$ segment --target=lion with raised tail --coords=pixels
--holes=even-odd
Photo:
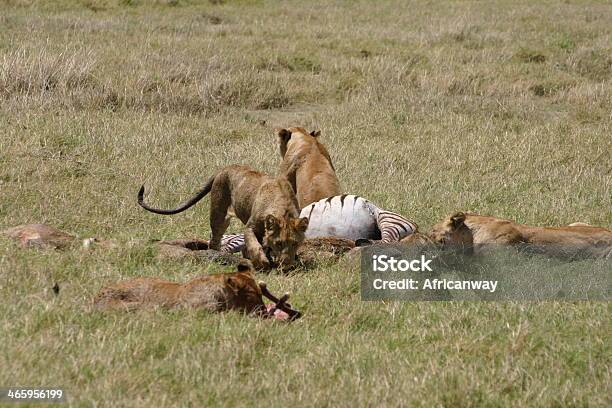
[[[302,127],[291,127],[286,129],[276,129],[280,153],[283,159],[280,168],[280,174],[288,179],[297,195],[299,207],[303,208],[322,199],[341,194],[340,184],[336,175],[329,153],[323,144],[319,142],[320,131],[315,131],[309,133]]]
[[[191,198],[174,209],[168,210],[153,208],[144,202],[144,185],[138,193],[138,204],[149,212],[166,215],[176,214],[189,208],[210,193],[211,197],[210,224],[212,234],[209,244],[210,249],[219,250],[222,237],[230,222],[229,210],[232,209],[234,214],[245,224],[243,256],[251,260],[256,269],[269,269],[270,260],[280,268],[290,267],[294,265],[297,248],[304,239],[304,233],[308,225],[308,218],[299,218],[298,205],[294,191],[288,181],[284,177],[274,178],[246,166],[233,165],[224,168],[208,180],[204,187]]]

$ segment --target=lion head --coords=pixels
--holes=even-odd
[[[237,267],[237,272],[232,273],[222,274],[226,297],[225,301],[228,309],[236,309],[241,310],[247,313],[253,313],[258,315],[262,315],[266,312],[266,308],[262,298],[262,292],[260,287],[254,278],[254,272],[252,263],[246,259],[242,259]]]
[[[293,134],[299,134],[306,138],[310,138],[314,141],[321,133],[320,131],[313,131],[309,132],[301,127],[290,127],[288,128],[280,128],[274,129],[277,135],[277,139],[281,156],[283,159],[287,151],[287,146]]]
[[[466,214],[462,212],[458,212],[446,218],[438,224],[434,225],[429,235],[429,236],[435,243],[443,245],[454,245],[468,247],[473,244],[473,236],[472,232],[465,223],[466,218]]]
[[[273,215],[268,215],[265,219],[265,233],[262,244],[268,255],[271,259],[280,269],[292,267],[295,263],[296,253],[299,246],[305,239],[305,232],[308,226],[308,218],[295,218],[291,217],[279,218]]]

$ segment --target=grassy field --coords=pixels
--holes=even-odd
[[[183,310],[100,314],[91,309],[92,298],[102,286],[123,278],[147,275],[183,281],[199,274],[229,270],[219,266],[159,259],[141,240],[157,238],[208,237],[208,200],[183,214],[168,218],[144,212],[136,203],[137,188],[146,181],[151,204],[170,207],[194,192],[217,168],[239,162],[274,174],[280,162],[272,127],[298,125],[321,131],[344,189],[415,220],[424,231],[453,210],[471,210],[534,224],[559,225],[580,221],[612,228],[612,6],[606,1],[280,1],[0,0],[0,229],[24,223],[45,222],[78,235],[113,238],[124,245],[111,250],[54,252],[18,249],[12,242],[0,240],[0,386],[63,386],[72,406],[449,406],[610,406],[612,388],[610,303],[361,302],[359,271],[344,262],[286,276],[273,273],[263,277],[274,292],[292,292],[294,304],[306,314],[302,321],[288,325],[254,319],[234,313],[215,315]],[[57,298],[50,289],[55,281],[62,287]]]

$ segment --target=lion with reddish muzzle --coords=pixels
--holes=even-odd
[[[185,283],[179,283],[151,277],[131,279],[108,286],[100,290],[94,300],[94,305],[97,309],[106,310],[112,309],[125,310],[132,310],[150,307],[175,308],[199,308],[214,312],[220,312],[230,310],[235,310],[255,316],[294,320],[302,315],[285,302],[290,296],[286,294],[279,299],[269,292],[265,283],[255,281],[251,262],[243,259],[237,266],[237,272],[207,275],[195,278]],[[262,295],[273,301],[274,305],[266,306],[263,300]]]

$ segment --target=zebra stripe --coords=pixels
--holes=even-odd
[[[379,210],[377,214],[377,224],[381,232],[381,242],[385,243],[398,242],[403,238],[417,231],[417,225],[398,214],[389,211]]]
[[[245,243],[244,236],[243,234],[231,234],[227,235],[223,235],[220,245],[221,251],[224,252],[233,253],[241,251]]]

